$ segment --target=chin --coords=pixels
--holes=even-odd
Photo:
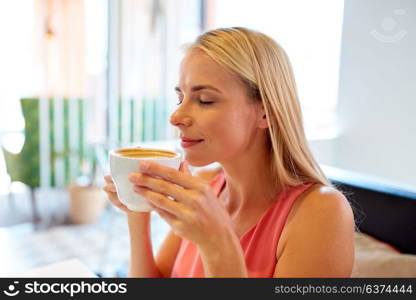
[[[215,161],[204,159],[199,158],[188,155],[185,152],[184,159],[193,167],[203,167],[208,165],[214,162]]]

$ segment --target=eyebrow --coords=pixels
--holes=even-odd
[[[206,89],[209,89],[215,91],[219,93],[223,93],[220,90],[210,85],[196,85],[191,88],[191,92],[194,92]],[[180,88],[177,85],[175,88],[176,93],[177,92],[182,92]]]

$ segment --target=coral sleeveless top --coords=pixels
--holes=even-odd
[[[276,255],[277,245],[288,215],[297,197],[310,187],[315,183],[306,183],[295,187],[288,187],[278,194],[276,198],[263,214],[259,220],[240,237],[240,241],[244,254],[249,277],[273,277],[277,261]],[[180,247],[172,270],[171,277],[204,277],[203,265],[198,250],[197,246],[186,240],[182,239]],[[217,197],[225,185],[225,174],[222,172],[212,180],[211,185]]]

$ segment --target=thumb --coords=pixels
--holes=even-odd
[[[192,175],[191,171],[189,169],[189,165],[187,161],[182,161],[179,169],[180,171],[186,174]]]

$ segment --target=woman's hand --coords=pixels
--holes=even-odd
[[[129,214],[149,214],[146,212],[142,213],[140,212],[136,212],[129,209],[119,200],[115,185],[110,174],[104,176],[104,179],[106,183],[103,188],[104,192],[107,194],[108,198],[113,205],[117,207],[121,210]],[[137,148],[141,148],[139,145]]]
[[[103,188],[103,189],[106,193],[108,197],[108,198],[113,205],[117,207],[124,212],[126,212],[129,217],[135,217],[135,218],[140,215],[149,215],[149,212],[141,212],[133,211],[129,209],[119,200],[115,185],[110,174],[104,176],[106,183]]]
[[[104,176],[104,179],[106,183],[103,188],[112,204],[119,208],[121,210],[127,213],[131,213],[134,211],[129,210],[125,205],[121,203],[118,197],[115,185],[110,174]]]
[[[141,173],[131,173],[129,179],[134,185],[134,190],[139,194],[143,196],[149,204],[171,227],[174,233],[187,240],[201,247],[213,247],[232,231],[231,220],[224,206],[215,195],[210,185],[202,179],[192,176],[186,164],[186,161],[182,162],[180,171],[149,161],[140,164]],[[172,197],[175,201],[168,198]]]

